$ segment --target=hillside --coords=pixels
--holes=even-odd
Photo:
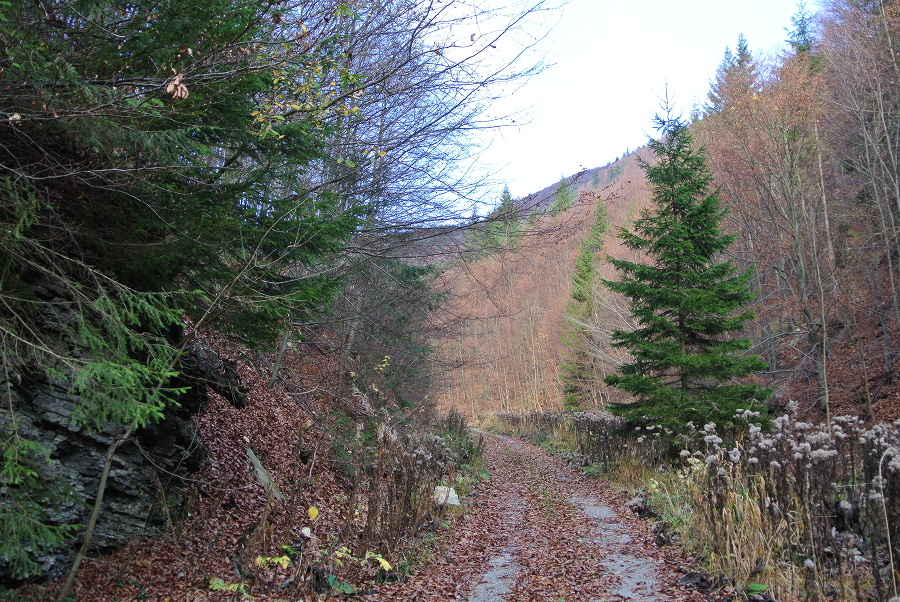
[[[0,599],[67,601],[297,599],[490,599],[589,599],[677,593],[686,599],[804,602],[896,600],[900,588],[900,1],[828,0],[814,18],[800,3],[784,52],[768,57],[752,53],[742,35],[714,74],[706,100],[682,118],[667,98],[654,122],[662,138],[606,166],[581,171],[517,200],[506,189],[487,216],[475,214],[493,177],[476,151],[480,134],[516,123],[492,112],[542,65],[523,64],[543,37],[527,31],[566,3],[298,0],[261,3],[245,0],[54,3],[0,1],[0,276]],[[622,116],[584,115],[584,128]],[[641,585],[621,567],[656,577]]]
[[[475,477],[460,468],[477,451],[460,418],[377,413],[365,393],[348,388],[338,372],[339,354],[327,346],[314,344],[287,351],[270,387],[276,357],[236,345],[215,332],[198,333],[208,356],[216,356],[245,394],[242,408],[213,390],[190,421],[192,448],[204,458],[188,477],[160,472],[154,511],[162,520],[144,526],[144,537],[120,541],[104,555],[91,554],[78,573],[70,598],[88,602],[183,599],[221,601],[260,596],[273,599],[303,599],[331,592],[336,595],[372,586],[381,568],[382,580],[394,581],[417,569],[421,546],[433,536],[420,528],[439,516],[431,496],[418,496],[421,487],[429,490],[442,481],[465,494]],[[59,589],[60,581],[29,584],[11,593],[16,600],[44,600]],[[138,448],[151,463],[186,461],[189,457],[159,458],[141,448],[148,440],[141,436],[125,449]],[[111,479],[111,489],[128,488],[128,475],[120,474]],[[172,481],[168,496],[159,479]],[[384,471],[398,476],[383,480]]]
[[[612,234],[617,227],[628,224],[647,203],[647,194],[637,160],[646,151],[638,151],[610,165],[577,174],[565,179],[574,200],[570,208],[555,217],[544,212],[538,220],[524,227],[524,232],[513,248],[453,266],[445,277],[454,292],[449,312],[455,317],[453,336],[443,338],[440,348],[441,359],[449,366],[436,390],[437,406],[444,410],[456,408],[474,417],[495,412],[557,410],[562,408],[562,387],[558,366],[565,351],[561,338],[566,324],[564,313],[568,301],[575,255],[580,242],[589,228],[598,202],[608,207],[610,228],[604,239],[604,251],[618,257],[625,252]],[[524,215],[536,207],[546,210],[555,199],[557,184],[515,202]],[[601,265],[602,277],[612,277],[612,273]]]
[[[610,223],[595,265],[601,278],[614,280],[618,277],[604,257],[636,259],[632,252],[623,248],[614,234],[619,227],[627,227],[650,201],[638,158],[650,159],[645,148],[609,165],[565,178],[576,200],[569,209],[555,216],[546,212],[557,194],[558,183],[515,201],[522,215],[538,206],[543,216],[525,228],[513,247],[482,257],[461,261],[444,275],[441,284],[453,290],[450,307],[452,335],[444,332],[439,340],[440,358],[445,368],[435,390],[435,400],[441,410],[457,409],[479,419],[495,412],[527,412],[563,409],[561,365],[569,351],[563,341],[567,323],[565,316],[578,246],[589,227],[598,202],[606,205]],[[829,325],[828,376],[830,413],[856,415],[884,423],[900,418],[900,390],[884,360],[887,345],[897,338],[897,325],[873,315],[871,307],[888,307],[890,295],[886,274],[881,289],[855,282],[855,273],[844,267],[842,286],[847,293],[830,298],[843,308]],[[796,299],[782,297],[778,304],[758,280],[756,298],[750,307],[758,316],[749,324],[747,333],[755,343],[752,352],[764,355],[771,368],[759,378],[774,390],[772,405],[776,412],[794,404],[813,420],[826,417],[817,389],[810,386],[810,354],[815,347],[802,329],[791,325]],[[627,307],[601,287],[596,293],[603,312],[594,326],[606,339],[613,328],[627,327]],[[746,221],[747,207],[731,206],[727,227],[739,235],[731,256],[741,265],[754,266],[743,245],[755,237]],[[602,370],[612,373],[624,357],[602,344],[592,349]],[[612,401],[628,401],[621,393],[597,381],[595,410]],[[722,175],[724,201],[730,201],[728,174]],[[860,253],[849,245],[844,253],[852,258]],[[773,321],[781,331],[773,335]]]

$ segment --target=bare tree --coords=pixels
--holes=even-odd
[[[834,0],[825,4],[822,19],[822,56],[826,62],[831,104],[840,117],[830,130],[836,152],[845,165],[860,207],[870,209],[870,221],[866,224],[872,234],[864,253],[872,258],[873,274],[884,274],[890,293],[888,303],[878,305],[873,309],[881,323],[884,340],[884,367],[888,380],[892,379],[895,344],[890,343],[892,329],[887,326],[900,327],[900,281],[897,276],[897,253],[900,243],[897,217],[900,210],[900,132],[898,128],[900,95],[900,67],[898,63],[900,19],[896,2],[861,3],[850,0]],[[880,297],[880,281],[871,284],[878,288]],[[887,269],[879,269],[882,261]]]
[[[823,163],[823,143],[818,133],[818,123],[823,114],[822,81],[806,53],[781,58],[764,71],[754,65],[752,78],[737,69],[735,78],[721,96],[722,110],[707,116],[700,127],[726,201],[732,207],[731,218],[740,237],[736,252],[743,255],[746,262],[758,266],[754,284],[760,314],[758,340],[769,341],[762,351],[774,351],[773,336],[792,345],[807,360],[809,372],[815,375],[821,408],[829,413],[827,362],[831,342],[827,339],[828,325],[840,309],[827,301],[838,285],[833,239]],[[771,369],[778,370],[778,354],[769,353]],[[795,322],[802,325],[803,339],[795,340]]]

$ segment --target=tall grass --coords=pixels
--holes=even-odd
[[[743,414],[744,430],[724,434],[713,424],[697,427],[690,424],[678,434],[654,426],[628,431],[613,417],[583,414],[497,417],[511,433],[534,439],[548,438],[561,429],[593,471],[625,480],[646,490],[654,510],[680,534],[684,543],[702,556],[710,573],[725,575],[741,589],[756,591],[763,586],[778,599],[802,598],[808,600],[884,600],[897,595],[900,564],[900,424],[868,426],[857,417],[836,417],[830,425],[805,423],[787,415],[775,419],[768,431],[752,423],[758,416]]]

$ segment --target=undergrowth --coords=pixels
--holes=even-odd
[[[395,426],[372,420],[361,422],[353,429],[342,428],[340,432],[353,434],[336,438],[332,448],[343,450],[336,455],[342,469],[353,475],[352,486],[347,499],[346,523],[341,532],[348,559],[378,558],[384,560],[372,575],[378,580],[401,579],[419,565],[428,561],[435,533],[450,525],[444,520],[450,509],[435,502],[436,486],[453,487],[462,498],[468,493],[481,472],[481,442],[470,435],[463,415],[453,412],[429,423]],[[336,563],[329,563],[328,573],[338,573]],[[337,593],[349,593],[344,589]]]
[[[640,492],[658,518],[658,531],[664,531],[663,542],[677,541],[702,560],[715,581],[747,594],[766,592],[777,599],[864,601],[897,597],[900,562],[900,424],[867,426],[857,417],[837,417],[829,424],[808,424],[788,415],[778,417],[767,431],[754,423],[759,416],[746,412],[739,416],[745,428],[724,433],[714,424],[698,426],[690,424],[679,434],[654,426],[628,430],[620,420],[607,415],[542,413],[525,415],[498,414],[489,421],[487,427],[562,451],[571,461],[580,463],[588,473]]]
[[[470,436],[464,416],[453,413],[429,422],[392,425],[385,419],[373,417],[354,419],[345,414],[335,414],[331,428],[331,464],[344,478],[345,493],[332,501],[344,508],[336,515],[343,524],[324,524],[319,508],[309,504],[307,475],[296,476],[294,485],[285,488],[285,499],[272,497],[264,513],[247,538],[240,562],[245,579],[234,583],[213,577],[208,584],[211,591],[233,592],[232,599],[249,599],[271,586],[290,595],[306,595],[310,591],[331,596],[353,596],[375,583],[402,579],[428,560],[436,533],[449,527],[448,513],[454,512],[437,501],[434,489],[440,485],[453,487],[463,498],[481,474],[481,440]],[[275,509],[286,503],[303,510],[296,512],[291,541],[276,541],[265,535],[270,532]]]

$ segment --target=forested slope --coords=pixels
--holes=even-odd
[[[848,413],[882,421],[896,419],[900,407],[894,367],[898,346],[897,193],[897,70],[894,47],[900,15],[892,2],[868,6],[839,1],[828,3],[815,20],[803,10],[794,19],[788,51],[774,57],[752,52],[743,37],[725,55],[703,107],[696,107],[692,127],[699,147],[705,147],[726,212],[724,225],[738,240],[727,252],[742,268],[753,268],[754,318],[745,330],[769,366],[757,376],[775,391],[769,404],[777,412],[795,403],[815,416]],[[596,408],[623,398],[601,382],[624,358],[609,346],[609,331],[629,324],[627,308],[598,281],[617,279],[604,257],[627,258],[616,238],[617,227],[629,227],[648,201],[643,176],[631,155],[607,167],[564,179],[579,199],[571,208],[527,226],[527,213],[518,216],[526,235],[505,251],[461,268],[468,293],[464,304],[475,316],[443,351],[459,364],[440,396],[441,404],[475,413],[562,408],[566,374],[576,354],[591,365],[593,386],[583,388],[581,406]],[[571,295],[578,295],[577,257],[594,215],[595,202],[607,206],[609,229],[592,251],[591,316],[573,312]],[[534,203],[535,194],[518,202]],[[556,195],[552,186],[540,194]]]
[[[458,414],[421,431],[434,405],[478,416],[562,410],[603,410],[630,397],[603,384],[628,358],[612,331],[635,326],[628,304],[601,282],[620,277],[607,259],[645,261],[619,237],[652,205],[644,171],[656,158],[644,148],[602,168],[571,175],[522,200],[504,193],[486,218],[473,213],[492,183],[480,175],[470,133],[495,124],[485,117],[496,88],[534,71],[494,45],[547,7],[542,3],[480,9],[463,2],[298,0],[261,3],[226,0],[122,5],[104,0],[77,3],[0,0],[0,422],[0,580],[62,577],[70,567],[141,534],[165,535],[119,552],[130,577],[151,578],[137,551],[187,567],[161,576],[157,595],[190,574],[188,589],[258,587],[341,593],[395,561],[414,563],[414,545],[435,504],[422,492],[442,483],[471,484],[472,475],[456,471],[476,454]],[[900,336],[900,47],[900,3],[829,0],[814,19],[801,7],[791,27],[788,50],[771,58],[752,52],[743,37],[724,57],[705,103],[690,114],[691,135],[714,173],[726,231],[736,237],[722,254],[753,274],[746,335],[767,366],[748,378],[773,392],[762,401],[770,416],[794,412],[820,423],[826,447],[803,468],[825,460],[847,482],[774,492],[738,480],[752,474],[780,487],[811,446],[762,468],[700,424],[691,433],[709,445],[708,465],[731,460],[735,496],[777,493],[808,536],[809,562],[829,563],[841,533],[892,533],[866,551],[873,566],[900,553],[900,509],[884,501],[897,486],[896,431],[880,425],[900,417],[896,367]],[[116,598],[130,588],[99,562],[55,590]],[[608,443],[605,419],[584,415],[580,442],[589,453],[650,448],[655,460],[671,450]],[[796,573],[791,541],[768,561],[785,568],[784,591],[827,582],[826,572]],[[878,462],[836,464],[842,425],[855,434],[852,455],[877,449]],[[782,416],[776,424],[793,443],[814,436],[810,423]],[[831,508],[837,497],[869,512],[860,530]],[[724,474],[710,468],[704,482],[699,448],[682,449],[705,487]],[[242,531],[217,533],[205,551],[208,520]],[[880,564],[871,573],[879,593],[888,581]],[[554,428],[576,424],[537,414]]]

